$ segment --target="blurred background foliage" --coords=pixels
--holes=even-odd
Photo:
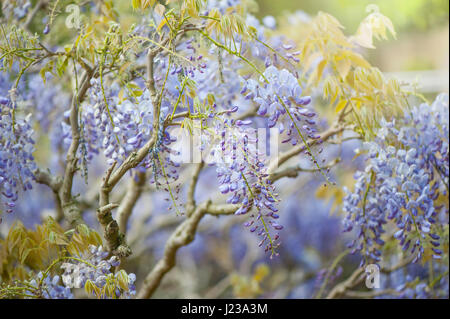
[[[376,5],[382,13],[391,20],[397,32],[397,39],[390,38],[387,42],[383,41],[382,45],[377,46],[377,50],[368,50],[363,54],[371,64],[377,66],[382,72],[399,72],[433,70],[439,70],[441,73],[421,75],[424,81],[435,81],[439,88],[426,90],[435,92],[448,91],[449,49],[449,0],[444,0],[244,0],[252,13],[259,19],[272,14],[280,24],[287,21],[287,17],[298,10],[313,18],[320,11],[331,14],[343,25],[345,34],[350,35],[356,32],[360,23],[368,15],[367,8],[371,5]],[[133,24],[137,15],[142,14],[132,9],[128,1],[114,1],[114,8],[110,14],[118,16],[125,29]],[[35,19],[30,28],[39,30],[45,16],[40,19]],[[414,80],[410,75],[400,74],[394,74],[395,76],[408,81]],[[71,32],[65,28],[61,28],[59,32]],[[63,42],[65,37],[60,33],[59,38]],[[107,5],[108,1],[102,2]]]
[[[374,50],[369,50],[366,56],[370,62],[378,67],[383,71],[392,72],[426,70],[446,70],[448,78],[449,34],[449,0],[315,0],[257,0],[259,8],[256,16],[261,17],[271,14],[279,20],[288,14],[300,10],[312,16],[316,15],[320,10],[329,13],[338,19],[345,28],[345,34],[352,34],[356,32],[359,24],[367,14],[366,10],[368,5],[375,4],[383,14],[390,18],[397,32],[397,39],[391,39],[389,43],[384,42]]]
[[[355,32],[360,22],[366,15],[365,8],[370,4],[376,4],[385,15],[389,16],[399,32],[406,31],[426,31],[449,23],[448,22],[449,0],[340,0],[257,0],[259,7],[258,17],[263,17],[270,14],[276,16],[297,10],[301,10],[313,15],[320,11],[326,11],[334,16],[345,25],[349,32]]]

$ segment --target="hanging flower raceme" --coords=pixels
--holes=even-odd
[[[165,129],[164,122],[166,117],[166,113],[161,113],[160,118],[159,128],[155,144],[151,149],[148,156],[144,162],[144,167],[147,169],[151,168],[153,172],[151,182],[155,184],[158,189],[161,188],[171,196],[165,199],[173,204],[169,208],[170,211],[173,207],[177,215],[181,214],[180,207],[183,205],[178,201],[180,200],[179,196],[181,183],[177,183],[179,177],[180,163],[175,160],[180,153],[180,152],[171,148],[170,144],[177,141],[176,137],[170,135],[169,131]]]
[[[12,212],[21,191],[26,191],[32,189],[32,183],[35,179],[34,172],[37,167],[33,157],[34,147],[33,130],[31,124],[31,113],[25,117],[20,116],[15,106],[16,96],[14,88],[8,97],[0,96],[0,131],[2,132],[0,136],[0,211]]]
[[[267,117],[267,123],[270,128],[278,126],[280,133],[286,132],[287,137],[283,142],[290,142],[293,146],[305,138],[319,139],[321,137],[316,134],[317,131],[315,118],[316,114],[311,110],[304,107],[312,101],[309,96],[301,96],[302,91],[297,79],[287,69],[279,70],[273,66],[269,66],[265,71],[264,76],[267,81],[262,78],[258,81],[250,79],[246,82],[241,92],[248,99],[252,99],[258,106],[258,115]]]
[[[91,80],[92,86],[89,91],[90,101],[82,106],[82,125],[84,138],[90,159],[92,155],[102,151],[110,164],[116,161],[123,161],[131,152],[136,150],[143,146],[150,138],[152,132],[153,110],[149,92],[145,90],[142,95],[133,100],[129,99],[119,102],[111,89],[104,89],[104,94],[98,79]],[[65,130],[69,133],[69,127]]]
[[[32,74],[28,79],[26,87],[25,99],[27,108],[36,116],[36,120],[40,127],[45,132],[49,132],[52,128],[53,124],[58,122],[59,118],[59,113],[70,104],[70,97],[56,81],[53,77],[47,76],[45,82],[43,80],[40,74]]]
[[[235,214],[240,215],[249,215],[249,220],[244,224],[252,232],[256,233],[262,238],[258,246],[264,246],[266,252],[270,251],[271,256],[276,255],[276,250],[278,246],[279,232],[283,227],[276,222],[279,217],[277,213],[276,202],[278,201],[274,186],[268,177],[265,154],[259,151],[258,146],[257,130],[248,126],[252,123],[250,120],[234,121],[227,119],[216,122],[215,133],[220,141],[213,149],[211,153],[214,159],[219,183],[219,189],[222,194],[228,194],[227,203],[236,204],[242,204]]]
[[[420,260],[426,252],[437,260],[441,258],[442,252],[440,239],[443,231],[443,227],[448,221],[448,206],[439,203],[438,198],[448,196],[449,170],[449,146],[448,95],[440,95],[431,106],[424,104],[405,112],[405,116],[396,123],[383,121],[376,140],[367,144],[369,156],[366,168],[363,172],[357,172],[354,192],[347,191],[343,208],[347,215],[344,221],[345,232],[355,229],[358,238],[350,244],[354,252],[360,251],[366,259],[362,262],[369,260],[381,261],[381,248],[385,243],[381,237],[387,230],[386,224],[391,220],[396,229],[394,234],[404,251],[415,255],[415,261]]]

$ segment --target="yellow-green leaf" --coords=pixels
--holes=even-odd
[[[336,113],[338,113],[340,111],[347,105],[348,101],[344,99],[343,99],[341,100],[340,100],[336,107]]]

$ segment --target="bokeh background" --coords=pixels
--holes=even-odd
[[[310,15],[314,15],[321,11],[329,13],[338,19],[345,28],[346,34],[355,34],[359,24],[367,14],[366,10],[368,5],[375,4],[383,14],[391,19],[397,32],[397,39],[392,39],[378,43],[376,50],[369,50],[364,54],[372,65],[377,66],[380,70],[405,81],[417,83],[417,90],[427,94],[448,91],[449,85],[449,0],[444,0],[257,0],[259,9],[257,16],[261,18],[270,14],[279,20],[296,11],[300,10]]]

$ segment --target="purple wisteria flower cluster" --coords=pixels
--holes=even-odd
[[[210,94],[213,94],[215,102],[213,106],[218,106],[224,109],[231,109],[237,102],[240,97],[240,93],[241,87],[239,81],[236,81],[236,75],[238,71],[242,66],[238,63],[238,58],[226,54],[226,52],[221,51],[217,52],[217,49],[213,48],[208,52],[212,55],[220,56],[221,62],[210,60],[207,61],[208,67],[200,72],[196,72],[192,79],[195,81],[199,97],[202,100],[206,100]]]
[[[317,132],[315,117],[315,112],[305,107],[311,102],[311,96],[301,96],[302,90],[296,77],[286,69],[279,70],[274,66],[269,66],[265,71],[259,81],[251,79],[247,80],[241,92],[246,98],[254,101],[258,106],[258,115],[267,117],[267,125],[271,128],[277,126],[281,134],[285,132],[287,137],[283,142],[289,142],[294,145],[306,138],[317,139],[321,139]]]
[[[364,171],[355,173],[356,184],[353,192],[348,191],[344,201],[343,209],[347,214],[344,223],[344,231],[355,229],[357,238],[350,245],[354,252],[360,252],[364,257],[364,261],[380,261],[382,253],[380,249],[385,244],[382,235],[390,229],[387,224],[392,224],[395,230],[393,236],[398,239],[402,249],[410,254],[415,254],[414,262],[420,260],[425,253],[430,253],[434,259],[440,259],[442,254],[440,239],[443,231],[442,225],[448,224],[448,209],[437,201],[440,195],[448,195],[449,157],[449,116],[448,95],[439,95],[431,106],[424,104],[405,112],[405,116],[397,121],[388,122],[384,121],[375,141],[367,143],[369,154],[367,165]]]
[[[44,275],[42,272],[39,272],[36,277],[29,282],[31,286],[36,288],[27,292],[34,295],[37,293],[41,294],[35,297],[41,297],[47,299],[73,299],[73,295],[70,288],[62,285],[60,285],[60,276],[56,275],[52,277],[48,275],[43,279]]]
[[[250,120],[240,121],[225,120],[217,123],[215,129],[220,141],[213,149],[211,153],[215,160],[218,180],[220,185],[219,189],[222,194],[230,194],[226,202],[233,204],[241,203],[242,205],[234,214],[239,215],[249,214],[249,219],[244,226],[262,238],[258,245],[263,246],[266,252],[270,252],[272,256],[276,254],[275,250],[278,246],[279,235],[278,231],[284,227],[277,223],[278,215],[278,210],[275,205],[278,201],[274,186],[268,177],[265,155],[257,147],[258,143],[257,130],[248,126],[252,123]],[[271,230],[275,230],[275,235],[271,234]]]
[[[192,78],[198,73],[203,73],[207,66],[204,59],[203,55],[198,51],[199,43],[193,38],[191,38],[181,43],[176,47],[177,52],[183,52],[184,56],[184,59],[179,58],[175,57],[174,63],[170,71],[170,75],[175,75],[179,76],[181,75],[188,76]],[[165,65],[163,62],[162,66],[164,69]]]
[[[181,214],[179,207],[183,205],[179,203],[179,194],[181,190],[181,184],[177,182],[179,178],[180,164],[177,160],[177,156],[181,153],[175,148],[171,148],[170,144],[178,140],[165,129],[164,125],[165,115],[161,114],[160,119],[159,128],[155,145],[150,150],[149,155],[144,162],[144,168],[140,169],[152,169],[153,174],[150,182],[155,184],[158,189],[162,188],[166,193],[170,195],[170,198],[166,198],[166,201],[170,201],[173,205],[169,206],[170,211],[173,207],[177,214]]]
[[[36,121],[39,125],[43,132],[50,132],[54,126],[53,123],[57,123],[60,118],[59,113],[61,113],[62,108],[70,104],[70,97],[59,84],[55,82],[53,77],[47,76],[45,82],[43,80],[40,74],[33,74],[28,77],[24,95],[24,99],[26,102],[26,109],[33,113],[36,117]]]
[[[32,189],[32,182],[35,178],[34,173],[37,167],[33,157],[34,145],[33,130],[31,120],[31,113],[24,117],[17,113],[15,106],[17,98],[15,90],[12,89],[8,97],[0,96],[0,130],[2,133],[0,136],[0,211],[12,212],[18,198],[20,191],[26,191]]]
[[[386,274],[381,274],[380,283],[380,288],[390,292],[383,298],[421,299],[444,298],[448,295],[449,288],[448,281],[448,276],[436,276],[433,274],[440,274],[448,272],[448,263],[435,263],[431,266],[427,264],[422,265],[417,263],[415,264],[410,264],[405,267]],[[429,281],[431,277],[434,281]],[[394,257],[393,259],[399,259]]]
[[[116,161],[121,162],[133,151],[139,149],[150,137],[152,132],[153,110],[152,104],[148,90],[144,91],[142,95],[136,98],[136,101],[129,99],[119,102],[116,94],[114,94],[114,89],[105,88],[102,90],[99,80],[93,78],[89,92],[90,102],[82,104],[82,122],[87,152],[88,160],[92,159],[93,155],[102,151],[109,165]],[[66,123],[62,123],[64,132],[67,137],[67,142],[70,142],[71,136],[70,128]],[[167,112],[167,109],[163,109],[161,113]]]
[[[112,273],[112,268],[119,266],[120,262],[116,256],[108,257],[110,254],[101,247],[90,245],[88,254],[83,254],[78,258],[84,262],[73,260],[71,260],[62,264],[61,267],[65,271],[61,277],[63,282],[66,287],[77,288],[84,288],[88,280],[89,280],[100,289],[110,282],[117,280],[121,273],[121,272]],[[134,284],[136,277],[133,273],[129,273],[127,278],[126,287],[115,285],[115,296],[118,298],[129,298],[136,293],[136,290]]]

